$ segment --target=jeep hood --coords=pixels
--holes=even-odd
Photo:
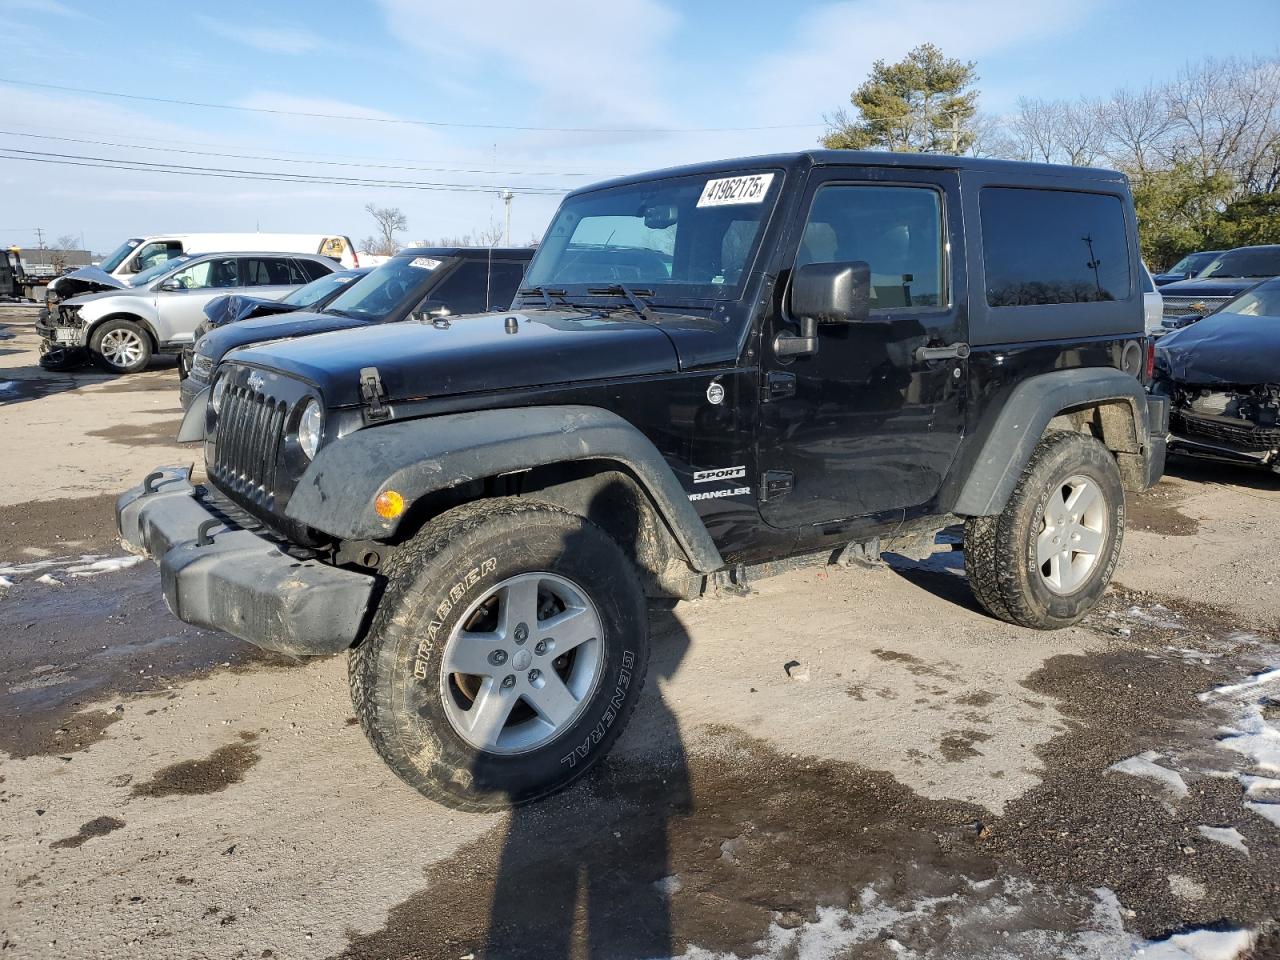
[[[232,350],[260,343],[369,326],[367,322],[337,314],[300,311],[276,315],[254,317],[217,327],[204,334],[200,339],[197,348],[198,353],[212,358],[215,364]]]
[[[232,359],[300,377],[319,387],[330,407],[360,404],[359,375],[362,368],[376,367],[390,402],[554,384],[674,372],[680,368],[672,339],[658,327],[618,312],[605,316],[582,309],[498,312],[461,317],[446,325],[412,320],[306,337],[282,343],[267,344],[236,353]],[[227,332],[239,330],[253,320],[227,327]]]
[[[1217,313],[1162,337],[1156,342],[1156,362],[1161,373],[1178,382],[1189,385],[1229,384],[1234,385],[1261,385],[1280,381],[1280,317]]]

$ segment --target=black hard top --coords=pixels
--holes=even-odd
[[[495,258],[526,260],[530,259],[535,251],[534,247],[470,247],[451,246],[447,247],[412,247],[399,250],[394,257],[415,256],[424,256],[441,259],[449,257],[460,257],[472,259],[486,259],[491,255]]]
[[[966,170],[998,175],[1037,176],[1107,182],[1121,184],[1128,182],[1125,175],[1117,171],[1099,168],[933,154],[822,149],[816,150],[745,157],[700,163],[632,174],[582,187],[569,195],[584,193],[603,188],[667,177],[714,174],[748,168],[780,167],[789,170],[802,170],[809,167],[841,165],[894,167],[903,169]]]

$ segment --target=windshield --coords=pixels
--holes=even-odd
[[[132,238],[127,240],[104,259],[99,268],[108,273],[117,268],[127,255],[141,243],[142,238]]]
[[[173,258],[154,265],[130,277],[126,282],[133,287],[141,287],[159,277],[175,270],[184,263],[193,258],[189,255]]]
[[[357,277],[347,274],[331,274],[304,285],[281,300],[283,304],[304,308],[312,306],[322,301],[336,291],[357,279]]]
[[[1217,257],[1221,255],[1222,251],[1209,251],[1189,254],[1182,258],[1168,271],[1168,273],[1193,275],[1205,268]]]
[[[1280,275],[1280,246],[1249,249],[1239,249],[1222,254],[1197,276],[1197,278],[1231,278],[1270,277]]]
[[[586,293],[591,288],[630,283],[652,291],[656,299],[736,299],[755,256],[762,230],[775,204],[783,177],[774,171],[721,176],[702,175],[659,180],[598,190],[567,199],[558,211],[527,272],[524,284]]]
[[[324,310],[329,313],[336,313],[361,319],[377,321],[384,318],[407,301],[419,299],[433,279],[432,275],[447,260],[423,256],[393,258],[353,284],[336,297]]]
[[[1236,299],[1222,309],[1218,313],[1256,317],[1265,316],[1280,317],[1280,280],[1273,280],[1261,284]]]

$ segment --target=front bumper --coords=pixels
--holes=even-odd
[[[117,526],[126,547],[158,560],[166,603],[176,616],[189,623],[222,630],[264,649],[295,655],[333,655],[351,646],[361,635],[376,578],[315,561],[295,558],[268,539],[240,527],[211,510],[190,480],[190,467],[167,467],[154,470],[146,482],[120,496],[116,508]]]

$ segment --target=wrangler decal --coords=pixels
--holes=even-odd
[[[496,571],[497,561],[495,556],[485,560],[479,565],[470,569],[463,577],[449,588],[446,596],[435,610],[435,616],[427,627],[426,636],[419,641],[415,650],[414,665],[414,675],[416,679],[425,680],[428,674],[426,661],[434,647],[444,622],[453,608],[482,577]]]

